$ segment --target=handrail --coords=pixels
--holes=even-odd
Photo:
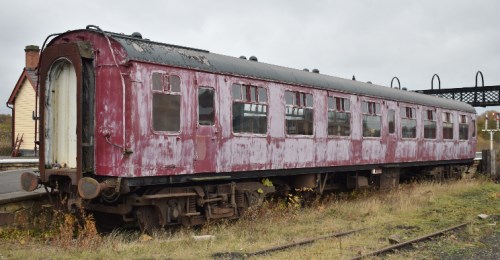
[[[431,80],[431,90],[433,90],[433,86],[434,78],[437,77],[439,85],[439,91],[441,88],[441,83],[440,78],[438,74],[434,74]]]
[[[475,87],[479,86],[478,85],[477,83],[478,77],[478,75],[481,75],[482,85],[483,88],[484,86],[484,79],[483,75],[481,71],[478,71],[476,74],[475,83]]]
[[[399,78],[395,77],[393,77],[391,81],[391,86],[389,87],[393,88],[393,83],[394,79],[396,79],[398,83],[399,89],[401,89],[401,86]]]

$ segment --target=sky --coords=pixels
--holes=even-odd
[[[104,30],[128,34],[139,32],[146,38],[156,41],[208,50],[211,52],[233,56],[255,56],[262,62],[299,69],[319,69],[320,73],[350,79],[354,74],[359,81],[369,81],[379,85],[389,86],[392,78],[398,76],[402,86],[410,90],[430,89],[432,75],[438,74],[441,80],[441,88],[471,87],[475,85],[476,71],[482,71],[486,85],[500,85],[500,23],[498,15],[500,0],[404,0],[298,1],[294,0],[282,1],[257,0],[249,1],[230,0],[206,1],[179,0],[169,1],[88,0],[80,2],[63,0],[25,0],[21,1],[1,1],[0,6],[0,31],[2,35],[0,54],[0,113],[11,113],[5,105],[25,65],[25,45],[41,45],[49,34],[84,28],[90,24],[97,25]],[[481,108],[477,108],[478,114],[485,111]],[[500,107],[488,108],[500,111]]]

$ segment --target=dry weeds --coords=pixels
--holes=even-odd
[[[250,252],[300,239],[363,227],[368,227],[365,231],[342,238],[319,241],[311,245],[263,256],[262,259],[299,259],[304,258],[327,259],[346,259],[388,245],[387,237],[394,234],[400,235],[404,239],[409,239],[463,222],[472,222],[470,226],[463,230],[465,234],[463,239],[457,234],[446,235],[442,239],[449,241],[448,250],[466,246],[475,247],[483,234],[499,231],[498,226],[492,226],[478,220],[476,215],[483,213],[492,215],[499,214],[500,186],[486,180],[464,180],[450,183],[428,183],[403,185],[398,189],[390,191],[359,191],[348,194],[334,194],[313,200],[303,207],[297,207],[295,202],[288,200],[271,200],[262,207],[249,210],[242,219],[235,221],[219,221],[197,228],[180,228],[155,234],[151,237],[143,236],[138,231],[115,231],[103,237],[97,234],[90,216],[84,216],[84,222],[65,216],[58,222],[62,225],[49,224],[49,230],[42,231],[49,236],[28,234],[20,229],[11,230],[19,233],[8,235],[5,229],[0,230],[0,237],[3,243],[0,247],[1,254],[10,258],[24,258],[36,253],[39,258],[114,258],[193,259],[210,258],[211,254],[218,252]],[[418,251],[402,251],[385,257],[392,258],[437,258],[433,251],[432,242],[416,245],[420,247]],[[215,239],[196,241],[192,237],[196,235],[214,235]],[[24,238],[24,244],[18,241],[19,236]]]

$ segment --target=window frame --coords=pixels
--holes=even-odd
[[[231,134],[234,136],[244,136],[263,137],[267,137],[269,134],[269,105],[270,107],[269,100],[269,92],[268,87],[264,86],[260,84],[254,84],[247,82],[234,81],[230,85],[230,95],[231,99],[230,106],[230,119],[231,117],[230,124]],[[240,103],[246,104],[265,105],[266,107],[266,133],[241,132],[235,132],[233,122],[233,107],[235,102]],[[251,94],[248,90],[242,91],[242,86],[254,87],[256,92],[255,101],[252,101]],[[235,85],[240,85],[240,96],[238,99],[234,98],[233,89]],[[266,101],[260,101],[259,89],[264,89],[266,94]],[[243,99],[243,94],[245,94],[245,99]]]
[[[339,95],[335,93],[328,93],[326,102],[327,108],[327,114],[326,112],[327,120],[326,128],[327,137],[330,138],[349,138],[352,134],[352,110],[351,112],[352,103],[350,97],[351,96],[345,96]],[[344,113],[348,115],[349,117],[348,123],[349,125],[349,134],[347,135],[339,135],[341,134],[334,135],[329,133],[329,127],[330,121],[329,114],[330,112],[339,113]],[[334,104],[333,108],[330,108],[330,99],[333,99],[334,103]],[[341,104],[337,103],[340,99],[341,100]],[[346,110],[346,100],[348,104],[347,107],[348,107]]]
[[[150,96],[149,101],[151,102],[149,107],[150,117],[150,128],[154,135],[163,135],[176,136],[181,134],[184,122],[182,115],[183,108],[182,91],[182,79],[180,75],[174,72],[171,72],[156,70],[151,72],[149,79],[150,79],[150,86],[149,90]],[[156,130],[154,127],[154,113],[153,109],[154,103],[153,105],[154,94],[161,94],[166,95],[179,96],[179,131],[172,131]],[[179,92],[175,92],[171,91],[170,83],[170,77],[175,76],[179,78]],[[161,76],[162,90],[158,90],[154,89],[154,82],[153,75],[157,73],[162,75]],[[165,78],[169,78],[169,81],[166,89],[164,84]]]
[[[197,126],[208,127],[214,127],[217,123],[217,119],[216,98],[216,92],[214,87],[200,85],[198,86],[197,87],[197,91],[196,95],[197,107],[196,111],[197,113],[197,120],[196,122]],[[200,124],[200,106],[199,93],[200,89],[208,89],[213,91],[213,123],[209,125],[205,124]]]
[[[449,111],[446,111],[442,110],[441,113],[441,126],[442,140],[445,141],[454,141],[455,139],[454,130],[455,126],[454,119],[455,118],[453,113]],[[452,136],[452,138],[445,138],[444,133],[444,124],[446,123],[450,123],[452,131],[451,130]],[[448,120],[450,121],[446,121],[445,120],[445,115],[450,115],[446,117],[447,120],[450,119]]]
[[[476,117],[475,119],[472,115],[471,118],[471,124],[473,129],[472,130],[472,134],[471,138],[477,138],[477,124]]]
[[[468,141],[471,137],[470,131],[469,128],[470,128],[469,125],[471,120],[470,119],[466,114],[458,114],[458,140],[461,141]],[[464,139],[461,138],[461,127],[463,126],[468,126],[466,127],[467,131],[467,137]],[[466,120],[464,121],[466,122],[462,122],[462,119]]]
[[[437,135],[438,130],[438,126],[437,109],[433,108],[427,108],[423,109],[422,118],[423,126],[423,138],[426,140],[436,140],[438,137],[438,133]],[[430,138],[425,136],[426,131],[425,130],[426,122],[434,122],[434,138]],[[429,112],[431,112],[432,118],[429,119]]]
[[[401,105],[400,108],[400,118],[401,122],[400,126],[401,136],[400,134],[401,139],[414,139],[418,138],[418,129],[417,110],[419,109],[414,106],[410,105]],[[403,136],[404,132],[403,129],[405,120],[413,120],[415,123],[415,136],[409,137],[407,137]]]
[[[284,133],[286,137],[315,138],[315,114],[314,99],[314,95],[312,91],[308,92],[302,90],[302,89],[298,90],[292,89],[284,89],[283,102],[284,100]],[[298,134],[288,133],[287,124],[287,109],[288,107],[300,109],[300,108],[304,109],[308,109],[312,110],[312,134]],[[295,93],[293,100],[293,104],[287,104],[287,92]],[[308,100],[308,96],[310,96],[313,104],[309,107]],[[302,98],[302,103],[301,101]]]
[[[360,100],[361,109],[360,107],[361,115],[361,122],[362,130],[361,134],[363,139],[380,139],[382,138],[383,126],[382,105],[382,100],[381,100],[362,99],[364,100]],[[365,133],[363,123],[365,116],[375,116],[379,117],[380,128],[379,131],[379,136],[365,136],[364,133]],[[367,111],[365,111],[364,104],[365,103],[367,103]],[[369,105],[372,104],[374,105]]]
[[[396,135],[397,133],[396,128],[397,130],[396,119],[396,109],[392,108],[388,108],[387,111],[387,131],[388,135]],[[391,133],[391,124],[390,126],[391,120],[391,111],[392,113],[393,126],[393,130]]]

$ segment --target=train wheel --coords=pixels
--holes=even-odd
[[[137,209],[136,213],[137,219],[138,224],[142,232],[151,235],[156,231],[160,230],[161,228],[159,221],[159,214],[155,208],[156,207],[150,206],[142,206]]]

